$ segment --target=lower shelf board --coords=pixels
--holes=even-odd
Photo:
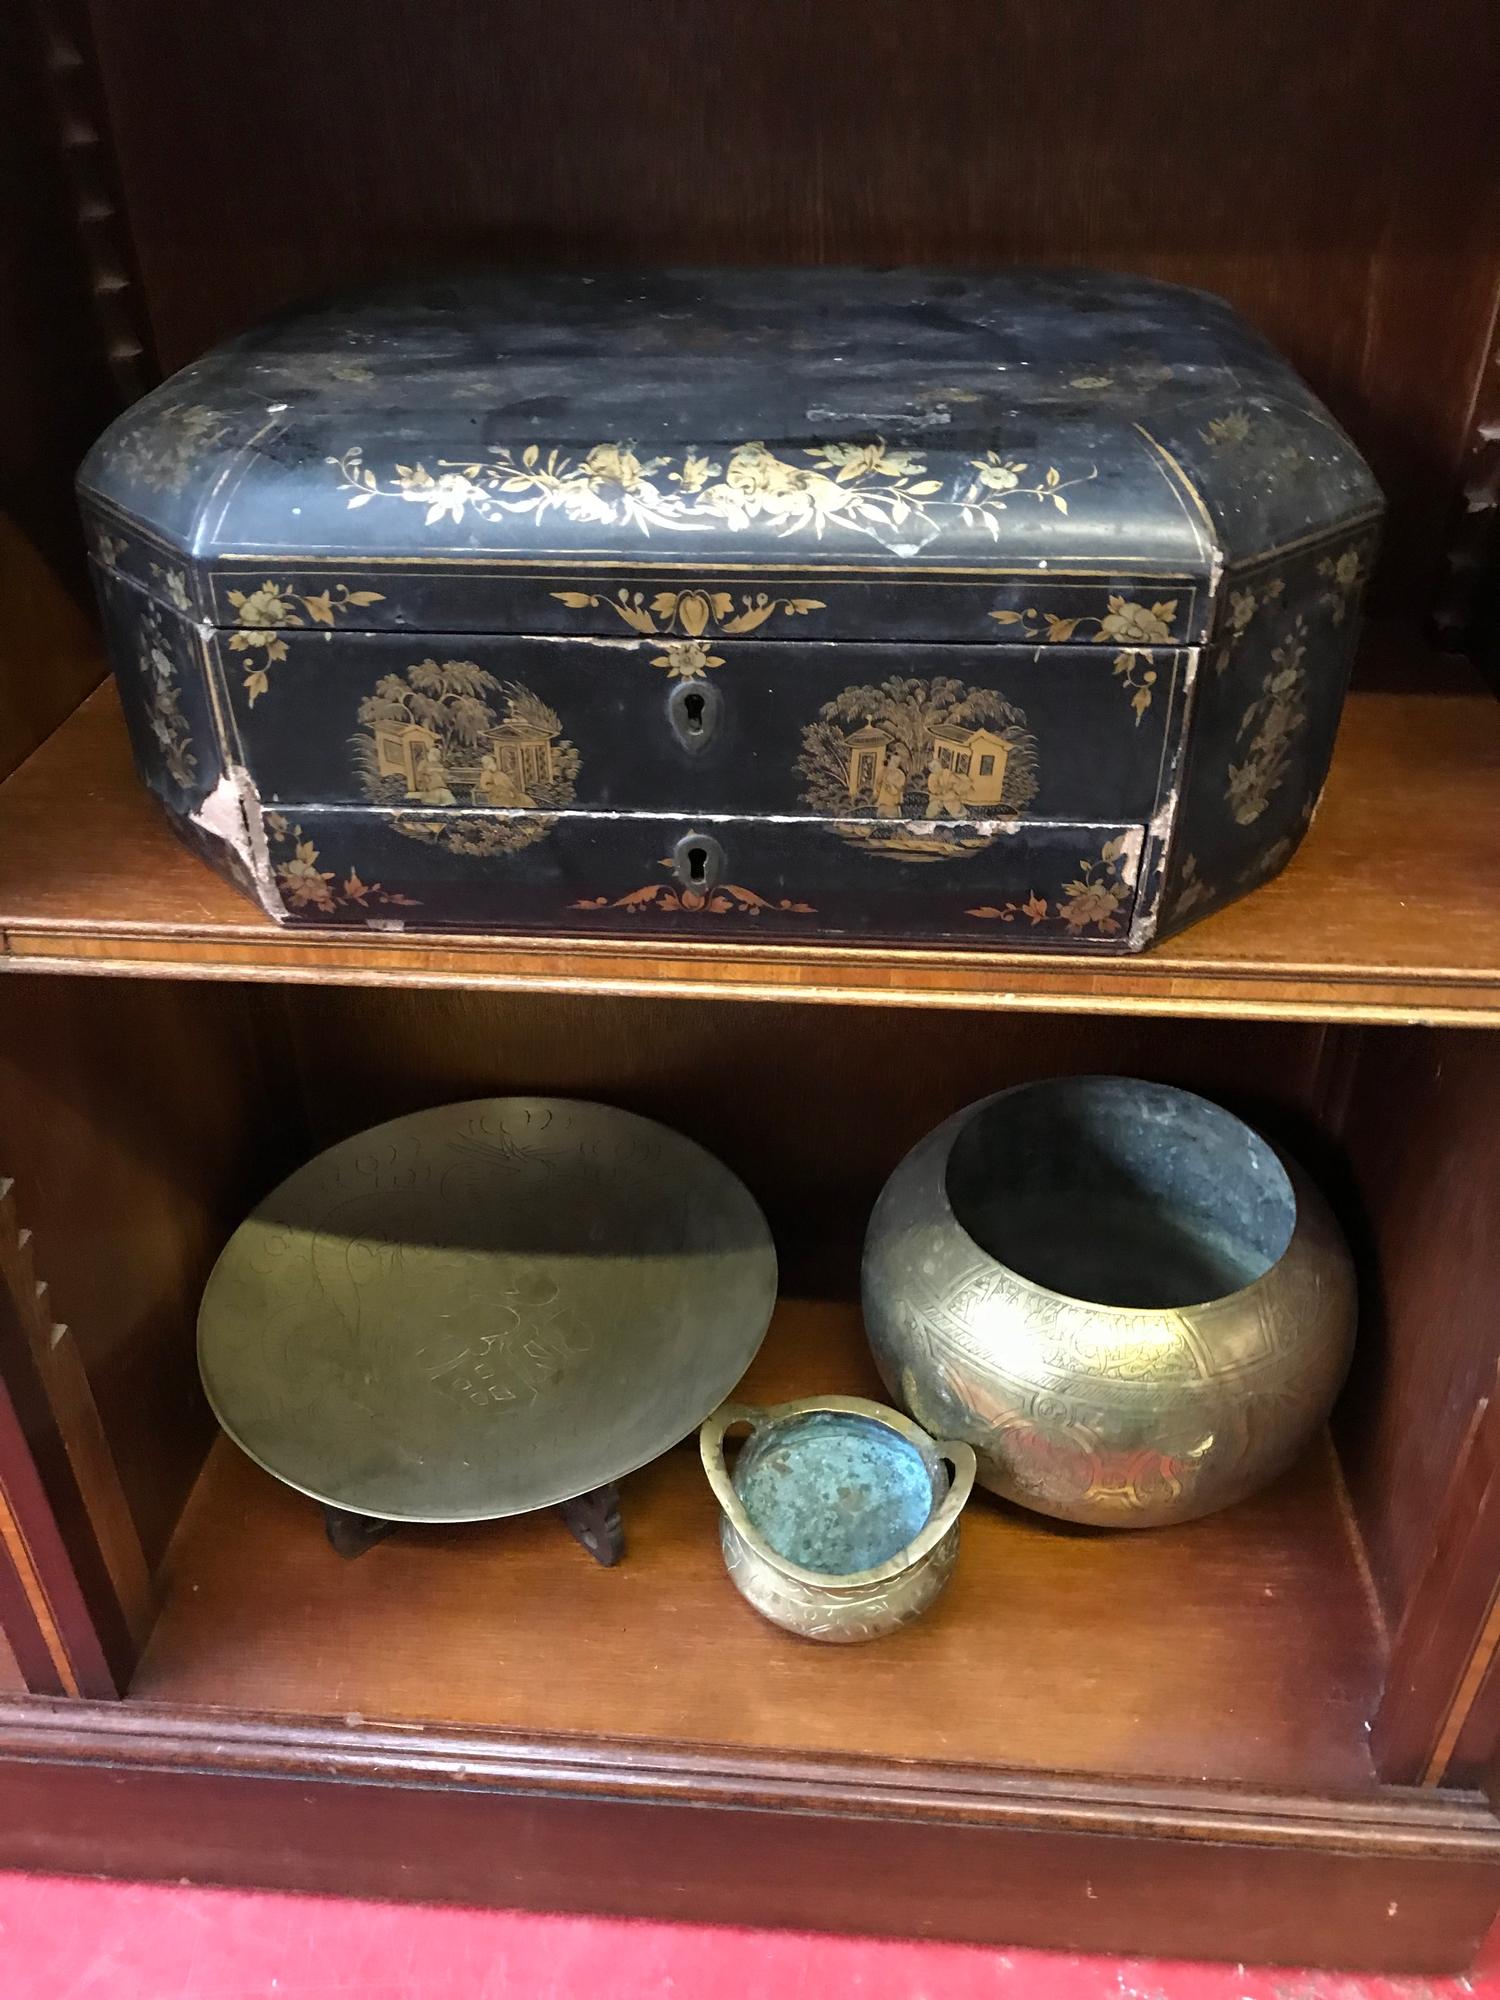
[[[1365,1727],[1379,1691],[1383,1649],[1326,1439],[1272,1491],[1221,1515],[1183,1528],[1128,1535],[1062,1528],[978,1494],[965,1516],[956,1578],[928,1616],[895,1637],[847,1649],[794,1640],[761,1620],[732,1590],[718,1550],[717,1511],[691,1441],[623,1483],[626,1560],[612,1571],[593,1564],[552,1514],[466,1528],[402,1529],[351,1563],[331,1553],[316,1506],[275,1483],[222,1439],[212,1451],[164,1567],[162,1611],[130,1692],[135,1699],[183,1710],[220,1709],[849,1757],[896,1757],[994,1769],[1239,1784],[1304,1793],[1373,1793]],[[881,1396],[852,1306],[786,1302],[739,1394],[755,1402],[833,1390]]]

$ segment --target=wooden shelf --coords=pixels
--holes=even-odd
[[[1186,1528],[1131,1536],[1065,1529],[978,1495],[965,1516],[960,1564],[950,1589],[926,1619],[877,1645],[833,1649],[791,1639],[760,1619],[732,1590],[719,1553],[716,1509],[691,1441],[624,1483],[627,1560],[614,1572],[598,1569],[550,1514],[464,1529],[405,1530],[351,1563],[328,1550],[318,1511],[218,1441],[164,1567],[164,1607],[130,1693],[145,1702],[363,1720],[725,1746],[734,1750],[885,1757],[1159,1780],[1218,1781],[1341,1795],[1373,1788],[1364,1727],[1380,1689],[1381,1650],[1326,1442],[1295,1473],[1255,1501]],[[784,1304],[742,1393],[766,1401],[833,1388],[881,1395],[852,1306]]]
[[[1500,1023],[1500,899],[1493,894],[1493,856],[1500,847],[1500,706],[1468,675],[1385,638],[1376,643],[1423,691],[1357,693],[1349,703],[1327,796],[1306,845],[1277,881],[1140,958],[1105,962],[1036,954],[743,944],[288,931],[272,923],[178,843],[133,776],[113,687],[101,687],[0,790],[0,966],[16,969],[443,987],[502,987],[960,1007],[1463,1024]]]

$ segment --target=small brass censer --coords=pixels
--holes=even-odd
[[[924,1427],[974,1446],[981,1484],[1015,1502],[1068,1521],[1114,1527],[1145,1527],[1190,1520],[1250,1495],[1286,1469],[1324,1422],[1350,1364],[1357,1299],[1351,1255],[1323,1197],[1298,1167],[1225,1109],[1185,1091],[1126,1078],[1085,1076],[1029,1083],[973,1105],[939,1126],[906,1157],[884,1188],[868,1227],[863,1268],[863,1311],[875,1358],[887,1387]]]
[[[898,1412],[864,1399],[827,1396],[760,1408],[727,1403],[703,1424],[699,1438],[704,1467],[722,1510],[721,1545],[729,1575],[746,1600],[771,1621],[801,1637],[836,1643],[857,1642],[892,1633],[924,1612],[948,1582],[958,1554],[960,1514],[975,1481],[975,1457],[967,1444],[936,1441]],[[723,1452],[727,1433],[740,1426],[750,1429],[731,1470]]]
[[[543,1098],[497,1098],[450,1105],[394,1120],[331,1148],[293,1174],[238,1228],[211,1275],[199,1315],[199,1360],[207,1396],[226,1433],[274,1477],[325,1504],[334,1547],[351,1554],[394,1523],[466,1523],[559,1506],[576,1535],[604,1562],[620,1553],[612,1483],[690,1434],[739,1379],[762,1341],[776,1296],[776,1257],[762,1212],[739,1179],[697,1144],[651,1120],[600,1104]]]

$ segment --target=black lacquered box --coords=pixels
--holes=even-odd
[[[278,919],[297,924],[868,940],[1127,951],[1257,885],[1287,861],[1311,818],[1331,753],[1381,498],[1356,449],[1293,372],[1219,300],[1166,285],[1088,272],[795,271],[480,276],[409,284],[291,314],[204,357],[126,413],[92,451],[80,481],[112,652],[141,773],[185,833]]]

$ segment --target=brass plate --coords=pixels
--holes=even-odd
[[[290,1176],[235,1232],[210,1277],[199,1316],[199,1361],[206,1392],[223,1429],[266,1471],[317,1500],[385,1519],[433,1523],[497,1518],[556,1504],[640,1467],[691,1433],[737,1383],[762,1341],[776,1296],[776,1257],[764,1216],[738,1178],[695,1143],[655,1122],[605,1105],[540,1097],[462,1102],[394,1120],[331,1148]]]

